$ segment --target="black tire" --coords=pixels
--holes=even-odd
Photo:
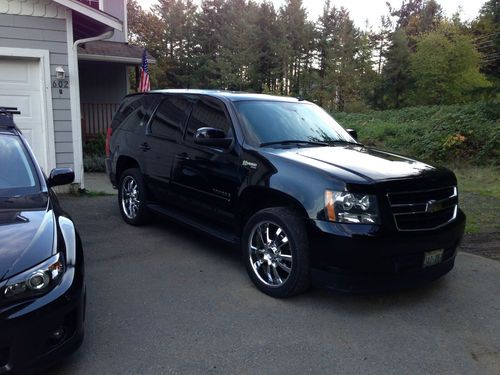
[[[120,212],[124,221],[130,225],[139,226],[145,224],[148,220],[150,216],[146,203],[147,201],[146,187],[141,173],[138,168],[131,168],[126,170],[121,174],[118,189],[118,203]],[[127,188],[124,184],[129,184],[132,180],[136,185],[136,189],[137,193],[134,195],[137,197],[138,203],[133,207],[137,206],[135,210],[131,211],[128,205],[124,203],[124,197],[126,201],[128,197],[124,195]]]
[[[251,216],[245,225],[241,243],[243,259],[250,278],[259,290],[275,298],[286,298],[306,291],[310,284],[309,246],[304,218],[297,211],[284,207],[265,208]],[[267,233],[265,239],[259,235],[259,230],[262,234],[263,228],[270,228],[263,231]],[[271,231],[274,237],[274,241],[269,241]],[[287,241],[283,243],[285,236]],[[263,249],[257,249],[260,245]],[[289,273],[284,269],[290,269]],[[282,230],[279,232],[276,227]],[[285,257],[290,257],[288,261]],[[277,232],[281,234],[276,236]]]

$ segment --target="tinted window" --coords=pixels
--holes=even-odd
[[[195,105],[189,120],[186,135],[186,140],[191,140],[193,137],[197,129],[204,127],[210,127],[219,129],[224,131],[229,138],[231,135],[231,129],[230,122],[224,110],[224,107],[222,103],[218,101],[210,99],[200,99]]]
[[[113,129],[117,126],[124,130],[135,131],[139,126],[143,126],[148,120],[147,116],[149,109],[158,101],[158,95],[145,95],[143,96],[136,95],[125,98],[117,113],[116,113],[111,125]]]
[[[33,194],[39,190],[39,185],[31,159],[21,141],[17,136],[0,134],[0,196],[4,197],[20,194]]]
[[[112,121],[111,126],[114,129],[122,124],[124,120],[140,107],[141,103],[142,96],[136,95],[125,97],[121,104],[114,116]]]
[[[236,103],[244,128],[247,141],[255,145],[263,143],[291,140],[298,140],[328,142],[340,140],[354,142],[347,132],[326,112],[322,108],[310,103],[302,103],[270,101],[249,101]]]
[[[174,139],[181,134],[186,117],[188,112],[187,111],[190,105],[189,101],[187,99],[180,97],[169,97],[162,101],[157,110],[152,121],[151,120],[150,130],[152,135],[167,138]]]

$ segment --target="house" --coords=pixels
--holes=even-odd
[[[56,167],[72,167],[75,172],[75,182],[84,187],[82,136],[86,133],[105,128],[118,104],[128,91],[128,67],[141,65],[142,49],[127,42],[127,23],[126,0],[0,0],[0,106],[18,107],[22,113],[14,119],[30,143],[37,159],[46,173]]]

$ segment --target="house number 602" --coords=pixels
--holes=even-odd
[[[69,81],[67,80],[53,80],[52,85],[53,88],[61,88],[59,89],[65,88],[69,88]]]

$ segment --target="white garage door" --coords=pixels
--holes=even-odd
[[[5,57],[0,57],[0,106],[17,107],[22,113],[14,117],[16,123],[30,144],[36,157],[42,168],[46,172],[47,161],[48,157],[46,137],[46,129],[43,128],[44,124],[42,117],[42,107],[41,82],[40,71],[39,67],[40,59],[25,59]]]

